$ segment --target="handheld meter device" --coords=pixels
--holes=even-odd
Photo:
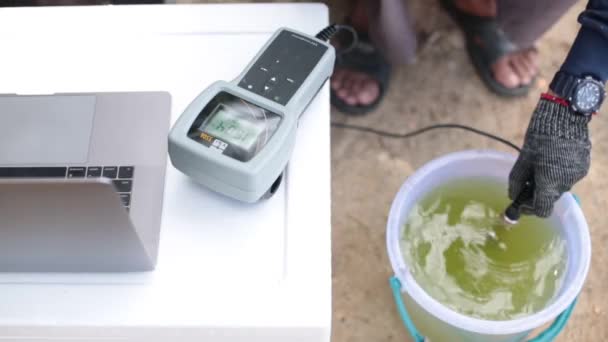
[[[217,81],[200,93],[186,109],[172,129],[169,136],[169,153],[173,166],[210,189],[241,201],[254,202],[272,195],[280,185],[284,171],[293,149],[299,117],[332,73],[335,59],[335,50],[331,45],[316,38],[283,27],[275,33],[241,74],[231,82]]]

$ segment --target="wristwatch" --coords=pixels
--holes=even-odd
[[[584,115],[590,115],[598,111],[602,104],[606,96],[605,86],[602,82],[595,79],[591,76],[579,77],[560,70],[556,74],[549,87],[556,95],[568,101],[571,108],[574,112]]]

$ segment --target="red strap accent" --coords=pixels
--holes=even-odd
[[[568,107],[570,107],[570,105],[568,101],[562,98],[546,93],[542,93],[540,97],[543,99],[562,105]],[[593,112],[592,115],[596,115],[598,114],[597,110],[596,112]]]
[[[568,101],[562,98],[546,93],[542,93],[540,97],[543,99],[559,104],[564,106],[569,107],[570,105]]]

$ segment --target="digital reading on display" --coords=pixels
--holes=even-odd
[[[243,162],[249,161],[265,146],[276,130],[281,120],[281,116],[251,103],[226,92],[221,92],[203,109],[188,132],[190,138],[218,152]]]

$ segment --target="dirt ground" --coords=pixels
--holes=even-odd
[[[394,140],[333,128],[332,133],[333,324],[332,342],[371,342],[410,341],[409,336],[398,319],[388,286],[388,279],[392,274],[386,252],[385,231],[388,210],[395,194],[406,178],[427,161],[450,152],[474,148],[489,148],[511,152],[498,143],[460,131],[443,131],[430,133],[410,140]],[[413,65],[396,68],[387,98],[376,112],[361,118],[349,118],[336,112],[332,113],[332,120],[401,132],[436,123],[462,123],[495,133],[521,145],[528,121],[539,95],[560,65],[578,29],[576,16],[584,7],[584,2],[579,3],[544,36],[538,45],[542,57],[539,87],[523,99],[507,100],[491,95],[476,76],[464,50],[462,37],[448,17],[440,11],[436,1],[410,0],[410,8],[422,39],[417,62]],[[575,187],[575,192],[582,198],[582,205],[591,230],[593,250],[591,270],[575,311],[558,341],[608,341],[608,263],[608,232],[605,228],[606,219],[602,211],[608,208],[608,180],[603,176],[608,164],[608,106],[604,106],[603,112],[590,124],[593,136],[592,168],[587,178]],[[343,19],[348,0],[333,0],[328,2],[333,19]],[[221,2],[189,0],[180,2]]]
[[[408,341],[409,337],[398,319],[388,286],[388,279],[392,274],[386,252],[385,228],[389,207],[399,187],[412,172],[429,160],[450,152],[473,148],[490,148],[509,151],[495,142],[460,131],[439,131],[405,141],[387,139],[333,128],[332,142],[333,291],[334,295],[333,342]],[[527,123],[540,93],[562,62],[578,29],[576,16],[584,7],[584,3],[578,4],[547,33],[537,45],[542,57],[540,86],[524,99],[507,100],[496,97],[487,91],[476,76],[463,48],[464,41],[452,22],[439,9],[434,1],[412,1],[414,17],[426,17],[425,21],[417,21],[418,30],[427,40],[422,42],[417,63],[397,69],[386,100],[376,112],[364,118],[349,118],[333,112],[333,120],[401,132],[435,123],[458,123],[471,125],[500,135],[521,145]],[[602,211],[607,208],[608,181],[603,175],[608,162],[608,147],[606,143],[608,122],[602,114],[608,114],[607,106],[591,125],[593,137],[592,166],[589,176],[573,190],[582,198],[582,205],[591,230],[593,251],[591,269],[577,307],[566,328],[556,341],[608,341],[608,296],[608,280],[606,215]]]

